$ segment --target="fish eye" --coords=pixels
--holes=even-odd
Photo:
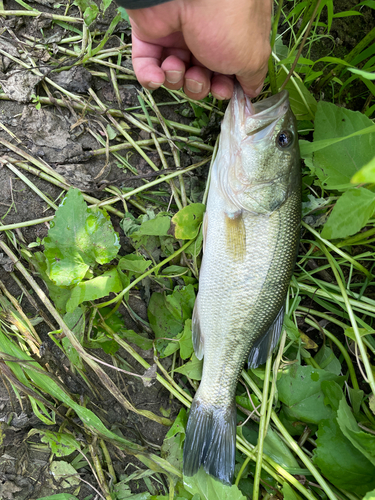
[[[284,149],[291,145],[293,142],[294,137],[292,132],[289,130],[282,130],[278,135],[276,139],[277,146],[282,149]]]

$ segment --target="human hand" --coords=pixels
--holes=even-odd
[[[183,86],[188,97],[199,100],[204,98],[210,92],[218,99],[228,99],[232,96],[235,76],[246,94],[253,98],[260,93],[267,70],[267,62],[271,51],[269,40],[272,4],[271,0],[173,0],[169,2],[142,9],[127,10],[132,24],[133,65],[138,81],[147,89],[155,89],[164,84],[168,89],[177,90]]]

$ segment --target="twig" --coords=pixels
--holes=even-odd
[[[281,91],[285,88],[291,77],[294,71],[299,59],[308,36],[311,30],[312,25],[314,21],[317,11],[322,0],[318,0],[308,25],[307,29],[305,33],[298,51],[294,61],[288,74],[281,87],[280,86],[280,91]]]

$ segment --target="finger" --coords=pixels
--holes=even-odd
[[[165,77],[164,72],[161,68],[161,59],[163,47],[153,43],[141,41],[133,32],[132,34],[132,61],[134,70],[139,83],[143,86],[149,89],[155,89],[159,87],[164,83]]]
[[[261,92],[264,82],[267,73],[268,67],[267,63],[263,63],[265,64],[261,65],[256,73],[251,72],[242,74],[236,74],[236,77],[243,89],[245,94],[252,98],[257,96]]]
[[[233,93],[234,85],[234,77],[230,75],[214,74],[211,80],[211,92],[214,97],[219,100],[226,100],[231,98]]]
[[[198,100],[202,99],[207,96],[210,91],[211,81],[212,72],[206,68],[196,66],[192,66],[185,72],[184,90],[187,96],[193,99]]]
[[[171,90],[175,90],[180,89],[183,85],[184,81],[185,69],[185,62],[175,55],[170,55],[162,62],[161,68],[165,74],[165,86]],[[185,54],[181,54],[186,59],[190,59]],[[181,53],[184,51],[177,51]]]

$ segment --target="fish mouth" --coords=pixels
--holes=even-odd
[[[251,102],[250,98],[245,95],[240,85],[236,84],[232,101],[232,116],[236,116],[239,110],[243,109],[242,122],[246,136],[253,136],[252,139],[255,142],[261,141],[272,134],[277,122],[289,111],[289,94],[285,89],[279,93],[262,100],[255,103]],[[234,112],[237,107],[237,113]]]
[[[280,110],[284,104],[289,107],[288,99],[289,95],[286,90],[283,90],[279,93],[271,96],[265,99],[252,104],[253,112],[253,118],[261,118],[266,115],[270,115],[279,114]]]

